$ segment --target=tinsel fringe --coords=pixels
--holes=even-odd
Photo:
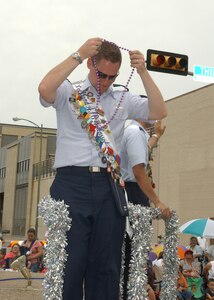
[[[68,207],[63,201],[57,201],[53,199],[49,196],[47,196],[40,201],[39,206],[39,215],[43,218],[44,222],[47,227],[47,243],[44,260],[44,264],[47,269],[43,283],[44,288],[43,299],[46,300],[62,300],[63,286],[64,265],[67,259],[67,256],[65,248],[67,244],[66,232],[70,229],[71,225],[71,219],[69,218]]]
[[[138,205],[129,204],[129,219],[133,230],[132,247],[132,259],[130,263],[130,273],[128,285],[128,300],[143,300],[147,299],[147,272],[146,270],[148,257],[151,245],[151,240],[153,229],[151,225],[151,219],[160,219],[162,218],[160,209],[154,208],[148,208]],[[176,288],[177,278],[178,258],[177,252],[178,240],[178,230],[179,224],[178,217],[173,210],[171,217],[165,221],[164,257],[163,258],[164,269],[163,282],[162,280],[160,299],[163,300],[176,300]],[[124,246],[123,244],[122,253],[122,264],[120,286],[120,293],[123,294],[124,261]]]
[[[47,271],[43,282],[44,288],[43,300],[62,300],[63,286],[64,266],[67,259],[65,248],[67,244],[66,233],[71,228],[71,219],[69,218],[68,207],[63,201],[57,201],[48,196],[41,200],[39,204],[39,213],[48,229],[48,233],[46,251],[44,261]],[[148,256],[150,249],[153,229],[151,225],[151,219],[161,219],[161,211],[156,208],[148,208],[137,205],[129,204],[129,219],[133,230],[132,249],[132,259],[130,263],[130,278],[128,284],[128,300],[143,300],[147,299],[147,273],[146,271]],[[164,272],[160,297],[161,300],[176,300],[176,290],[178,259],[177,253],[178,239],[178,229],[179,225],[178,218],[174,210],[172,216],[165,221],[164,258],[163,256],[164,266]],[[122,296],[123,290],[124,264],[122,263],[120,287]],[[122,250],[122,259],[124,262],[124,244]]]

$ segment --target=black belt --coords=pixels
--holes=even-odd
[[[137,185],[138,187],[138,183],[137,182],[125,181],[125,185],[129,186],[127,185],[132,186],[136,186]]]
[[[57,168],[57,172],[70,171],[82,172],[89,173],[107,173],[107,168],[100,167],[94,166],[67,166],[65,167]]]

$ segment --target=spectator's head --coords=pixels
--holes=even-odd
[[[197,245],[198,245],[198,241],[196,237],[192,236],[190,239],[190,246],[193,247]]]
[[[164,251],[161,251],[158,256],[158,259],[162,259],[164,254]]]
[[[214,292],[214,278],[210,278],[209,280],[208,278],[207,286],[210,291]]]
[[[185,259],[190,261],[193,260],[193,251],[189,249],[185,251],[184,258]]]
[[[17,243],[15,243],[12,247],[11,251],[15,256],[20,255],[20,245]]]
[[[29,228],[27,232],[27,237],[29,241],[34,241],[36,238],[36,230],[33,228]]]

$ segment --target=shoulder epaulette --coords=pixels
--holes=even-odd
[[[146,132],[146,130],[139,126],[139,130],[144,132],[145,134]]]
[[[147,96],[145,95],[140,95],[141,98],[147,98]]]
[[[66,81],[67,81],[71,84],[70,80],[67,78]]]
[[[118,91],[123,91],[128,92],[129,90],[126,86],[119,84],[113,84],[113,88],[118,88],[118,89]],[[119,88],[123,87],[121,88],[124,88],[122,90],[120,89]]]
[[[80,90],[83,84],[85,82],[81,80],[80,81],[72,82],[71,85],[73,86],[74,90],[77,90],[78,92],[79,88]]]

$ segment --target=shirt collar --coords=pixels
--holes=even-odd
[[[97,93],[97,92],[96,88],[92,85],[88,77],[88,75],[85,80],[84,79],[83,84],[81,88],[81,91],[84,91],[89,88],[95,93]],[[101,95],[108,96],[106,95],[111,94],[114,99],[113,88],[113,84],[112,84],[105,93],[104,93]]]
[[[141,127],[141,129],[145,134],[148,140],[149,136],[149,134],[148,133],[140,123],[135,120],[132,120],[130,124],[133,125],[137,125],[140,129]]]

